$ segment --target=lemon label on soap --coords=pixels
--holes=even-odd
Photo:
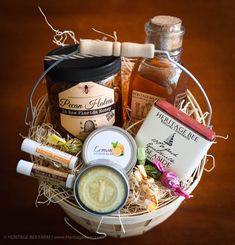
[[[94,161],[98,159],[109,160],[107,161],[116,164],[120,168],[128,172],[133,168],[136,163],[137,159],[137,146],[134,139],[128,132],[121,128],[114,126],[110,127],[97,129],[88,136],[85,141],[83,145],[82,156],[83,160],[86,165],[90,165]]]
[[[123,135],[117,132],[113,131],[112,134],[108,131],[104,131],[100,133],[99,137],[95,137],[90,140],[88,145],[86,149],[86,157],[88,162],[98,159],[107,159],[117,164],[122,168],[125,169],[128,164],[129,164],[130,160],[132,157],[132,147],[128,139],[128,138],[123,137]]]

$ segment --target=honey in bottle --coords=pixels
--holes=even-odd
[[[178,67],[168,60],[165,54],[155,52],[154,58],[150,59],[139,59],[134,68],[131,76],[129,88],[128,104],[131,109],[131,122],[134,123],[145,118],[156,99],[162,98],[174,105],[179,104],[186,96],[187,85],[188,81],[187,77]],[[159,50],[168,51],[172,59],[173,59],[181,64],[182,43],[185,30],[180,19],[176,17],[166,16],[156,16],[146,23],[145,27],[146,35],[146,43],[154,43],[155,47],[155,50]],[[141,122],[135,126],[135,132],[141,126]]]

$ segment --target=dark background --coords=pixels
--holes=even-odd
[[[40,5],[55,29],[65,30],[69,29],[75,32],[77,38],[98,38],[102,36],[94,33],[90,28],[94,27],[110,34],[116,29],[120,41],[144,42],[144,33],[143,25],[151,17],[162,14],[177,16],[181,18],[186,28],[186,34],[184,40],[184,63],[196,76],[201,82],[207,92],[212,104],[214,111],[212,123],[217,134],[222,135],[229,134],[230,138],[226,141],[218,139],[218,144],[214,145],[210,151],[216,158],[216,168],[210,173],[204,173],[202,180],[194,192],[194,198],[184,202],[173,216],[151,231],[142,236],[120,240],[110,239],[94,242],[98,244],[104,243],[137,244],[234,244],[235,223],[234,219],[235,201],[234,179],[235,167],[234,149],[235,115],[235,95],[234,91],[235,73],[235,1],[210,1],[200,0],[178,1],[157,0],[133,1],[118,0],[106,1],[54,1],[24,1],[2,0],[0,4],[1,56],[0,78],[1,82],[0,96],[1,120],[1,166],[0,171],[1,187],[1,237],[5,243],[10,240],[11,235],[70,235],[77,235],[63,222],[64,212],[56,205],[35,207],[34,202],[37,195],[37,182],[33,179],[16,174],[15,169],[18,159],[24,159],[29,160],[29,156],[19,151],[22,139],[19,134],[27,135],[28,128],[24,125],[24,117],[25,109],[32,86],[43,70],[43,57],[47,52],[56,47],[52,42],[52,33],[36,7]],[[192,85],[192,89],[200,104],[204,103],[199,92]],[[38,96],[46,91],[43,86],[38,91]],[[73,241],[86,244],[92,241]]]

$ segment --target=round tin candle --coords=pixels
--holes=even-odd
[[[105,164],[103,160],[98,160],[95,164],[85,167],[78,175],[74,183],[74,195],[77,202],[84,210],[90,213],[100,215],[105,215],[113,213],[121,209],[125,204],[128,198],[129,190],[129,184],[127,176],[119,169],[113,166]]]
[[[126,174],[133,168],[136,163],[137,159],[137,146],[135,141],[129,133],[123,129],[119,127],[112,126],[110,127],[105,127],[98,129],[92,132],[86,139],[83,146],[82,156],[85,164],[92,164],[93,160],[100,159],[106,159],[117,164],[118,167],[125,170]]]

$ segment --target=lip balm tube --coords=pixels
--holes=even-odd
[[[78,162],[78,157],[72,155],[59,150],[52,147],[43,145],[37,142],[30,139],[24,139],[21,146],[21,150],[30,154],[56,163],[60,163],[61,165],[70,169],[74,169],[76,166]]]
[[[28,161],[22,160],[20,160],[17,165],[16,171],[21,174],[28,176],[34,177],[39,179],[47,181],[54,184],[63,186],[68,188],[72,188],[73,187],[74,177],[76,177],[72,174],[67,173],[52,169],[44,166],[38,165]]]

